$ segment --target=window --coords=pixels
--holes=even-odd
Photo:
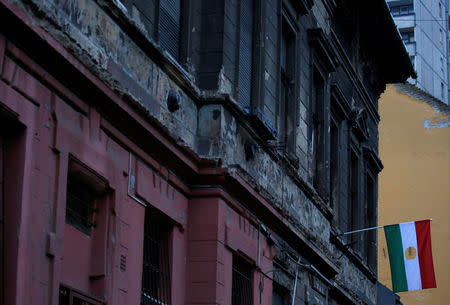
[[[335,209],[338,203],[339,193],[339,130],[338,123],[334,117],[332,116],[330,120],[330,168],[329,166],[330,172],[330,207]]]
[[[445,96],[444,88],[444,84],[445,83],[441,82],[441,96],[443,100]]]
[[[443,42],[443,30],[441,29],[439,29],[439,40],[442,44]]]
[[[171,305],[171,284],[170,275],[169,252],[168,239],[171,226],[165,221],[156,215],[156,212],[147,207],[146,211],[144,229],[144,242],[143,265],[142,282],[141,305]]]
[[[366,211],[365,215],[366,223],[365,227],[374,227],[377,225],[376,212],[376,180],[375,176],[367,171],[366,175],[365,200]],[[367,260],[367,264],[372,271],[376,271],[377,242],[376,230],[370,230],[365,232],[365,244],[366,248]]]
[[[413,4],[406,4],[408,5],[394,6],[390,7],[390,9],[392,16],[396,17],[401,16],[411,15],[415,13],[414,12]]]
[[[140,20],[145,29],[152,39],[160,45],[162,49],[167,51],[175,60],[180,60],[181,32],[183,19],[184,3],[187,1],[175,0],[150,0],[146,1],[138,0],[122,0],[121,2],[126,6],[129,12],[138,11],[141,16]]]
[[[280,286],[274,282],[273,283],[272,303],[272,305],[287,305],[289,296],[288,292]]]
[[[350,167],[349,188],[350,192],[349,196],[350,204],[349,212],[350,214],[349,218],[350,222],[350,231],[356,230],[361,228],[360,224],[362,217],[359,199],[359,172],[360,168],[359,163],[359,158],[357,152],[352,147],[350,150]],[[361,245],[361,234],[350,234],[351,241],[350,242],[353,249],[359,252],[362,250]]]
[[[329,207],[334,211],[333,224],[339,227],[344,233],[347,228],[347,206],[345,201],[346,197],[345,193],[342,192],[342,188],[348,185],[342,179],[347,176],[348,167],[342,164],[348,159],[344,153],[343,147],[346,147],[347,140],[343,131],[347,129],[347,122],[343,120],[347,115],[350,108],[347,101],[344,96],[337,83],[333,83],[331,87],[330,109],[329,130],[329,203]]]
[[[250,264],[240,257],[236,255],[233,255],[232,270],[232,305],[244,305],[253,304],[252,273],[252,268]]]
[[[295,156],[295,119],[296,113],[294,87],[295,89],[295,35],[292,28],[284,18],[282,26],[280,53],[280,98],[280,121],[279,128],[281,137],[280,141],[284,146],[290,156]]]
[[[325,89],[325,81],[318,69],[314,68],[313,73],[313,81],[311,99],[311,128],[310,126],[311,133],[310,137],[311,141],[312,159],[312,170],[314,187],[321,193],[323,193],[324,159],[323,161],[325,144],[324,141],[325,129],[323,115],[324,117]]]
[[[59,305],[98,305],[102,304],[102,303],[93,299],[83,295],[75,291],[63,286],[60,286],[59,293]]]
[[[95,194],[92,188],[88,185],[82,182],[79,178],[69,175],[67,183],[66,200],[66,223],[71,225],[87,235],[90,235],[91,227],[94,227],[93,218],[93,213],[97,211],[94,206]]]
[[[415,42],[414,35],[414,30],[412,29],[407,29],[409,30],[404,30],[399,33],[401,33],[401,37],[404,43],[407,44]]]
[[[439,17],[442,18],[442,11],[443,11],[441,2],[439,2]]]
[[[180,36],[181,6],[181,0],[159,0],[159,8],[157,17],[158,23],[158,30],[156,35],[156,40],[160,42],[161,47],[166,50],[172,55],[174,59],[179,60]]]
[[[236,69],[237,77],[237,98],[240,104],[245,107],[251,106],[252,88],[253,55],[254,17],[254,0],[239,1],[240,17],[239,19],[240,25],[238,33],[239,35],[239,43],[237,65],[240,68]]]

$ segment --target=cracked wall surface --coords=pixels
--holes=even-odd
[[[376,286],[366,267],[355,264],[355,258],[348,258],[344,243],[339,241],[338,246],[331,242],[334,225],[332,211],[314,189],[311,170],[313,159],[312,145],[309,133],[311,128],[310,111],[311,93],[309,63],[313,55],[307,37],[307,28],[321,28],[328,35],[332,29],[328,8],[321,1],[313,6],[308,16],[300,16],[298,44],[301,51],[299,58],[300,72],[298,77],[299,89],[295,110],[298,114],[298,123],[296,127],[295,152],[298,158],[298,166],[292,166],[277,146],[263,141],[257,135],[258,131],[250,126],[236,100],[233,78],[233,51],[228,47],[234,43],[230,37],[217,41],[196,42],[196,48],[187,60],[189,67],[182,67],[165,53],[152,37],[153,25],[146,20],[136,6],[125,6],[120,1],[64,0],[13,0],[9,2],[22,8],[32,20],[34,25],[41,27],[65,48],[71,52],[81,63],[125,100],[140,109],[149,121],[154,122],[170,136],[173,142],[194,152],[199,159],[220,160],[220,166],[232,172],[239,172],[277,212],[283,215],[285,224],[295,233],[305,237],[320,253],[338,266],[339,270],[336,280],[343,288],[362,304],[374,304],[376,299]],[[275,83],[278,73],[276,43],[270,33],[279,31],[276,11],[270,9],[277,6],[276,1],[267,1],[265,26],[268,35],[263,38],[265,45],[264,53],[269,63],[262,72],[263,99],[267,117],[275,123],[278,102]],[[354,107],[362,107],[373,100],[358,96],[350,80],[351,73],[339,67],[335,77],[342,82],[344,94]],[[324,304],[325,298],[318,283],[315,290],[312,279],[301,284],[297,292],[298,302],[314,302]],[[204,62],[198,53],[201,45],[209,46],[215,43],[222,43],[223,50],[218,59]],[[201,16],[192,22],[193,41],[202,40],[198,37],[208,32],[202,27],[218,21]],[[369,137],[366,143],[377,149],[377,116],[371,110],[367,119]],[[179,96],[180,105],[178,111],[172,112],[168,109],[167,98],[169,90],[174,90]],[[279,278],[280,284],[290,288],[293,269],[290,265]],[[232,24],[233,1],[225,1],[222,15]],[[348,180],[342,179],[340,195],[344,201],[348,199]],[[246,144],[254,148],[253,156],[248,157],[246,151]],[[341,149],[345,155],[347,142],[343,141]],[[444,123],[440,120],[429,125],[434,127]],[[310,272],[303,271],[302,278],[309,278]],[[353,127],[343,124],[346,134]],[[362,62],[356,62],[356,71]],[[223,32],[229,24],[225,21]],[[344,175],[348,169],[342,168]],[[211,72],[207,69],[211,63]],[[94,106],[97,101],[90,101]]]

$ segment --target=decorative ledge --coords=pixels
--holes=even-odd
[[[318,58],[320,58],[320,62],[323,63],[328,72],[334,72],[339,65],[339,62],[336,49],[330,42],[330,40],[325,33],[322,28],[317,28],[313,29],[308,29],[308,37],[310,45],[314,48],[314,52],[316,53]]]
[[[381,171],[384,167],[382,163],[382,162],[378,156],[378,154],[371,148],[367,146],[363,146],[363,151],[364,157],[369,163],[372,168],[377,171],[377,173],[381,172]]]
[[[268,140],[272,140],[276,139],[277,134],[277,130],[272,123],[264,114],[258,106],[249,106],[244,108],[244,112],[247,118],[251,125],[262,139],[267,141]]]

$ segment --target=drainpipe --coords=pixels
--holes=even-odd
[[[304,264],[300,262],[300,255],[296,263],[297,265],[295,278],[293,296],[292,301],[292,305],[295,305],[296,288],[297,284],[298,274],[298,270],[300,266],[309,269],[309,270],[314,272],[331,287],[333,286],[333,283],[324,276],[316,267],[311,264]],[[295,262],[294,258],[290,255],[288,253],[289,258]],[[328,304],[328,292],[326,295],[326,304]]]
[[[258,220],[258,234],[257,239],[258,237],[257,244],[257,267],[260,267],[260,234],[261,228],[261,224]]]
[[[292,305],[295,305],[296,292],[298,277],[298,273],[300,265],[300,255],[298,258],[296,269],[294,285],[292,300]]]

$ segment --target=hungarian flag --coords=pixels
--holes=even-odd
[[[389,257],[391,268],[393,291],[398,292],[424,289],[429,288],[435,288],[436,284],[432,257],[432,253],[430,229],[430,220],[421,220],[423,221],[410,222],[386,226],[384,227],[388,248]]]

